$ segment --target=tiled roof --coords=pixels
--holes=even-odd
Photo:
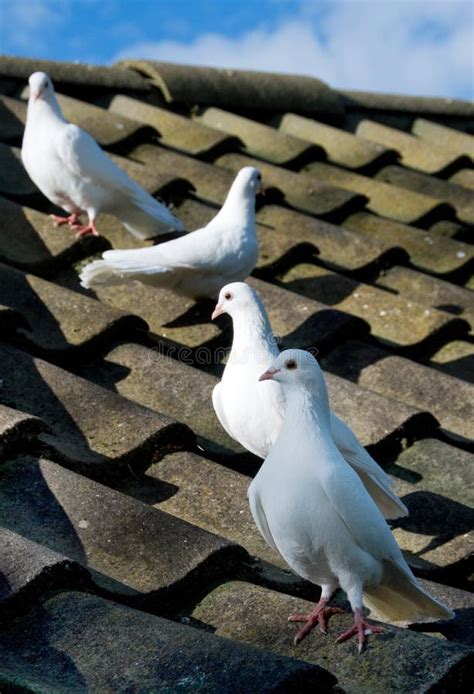
[[[109,68],[4,57],[0,59],[0,475],[1,536],[0,541],[0,689],[7,691],[330,692],[335,687],[352,692],[470,691],[468,670],[472,652],[472,502],[474,350],[473,338],[474,106],[461,101],[336,91],[314,78],[130,61]],[[77,280],[82,266],[105,249],[150,246],[129,235],[112,216],[98,218],[101,237],[76,239],[69,231],[54,228],[47,215],[54,209],[29,179],[18,157],[26,114],[25,82],[35,69],[50,73],[66,117],[88,130],[119,164],[148,191],[168,202],[189,230],[206,224],[223,201],[236,171],[249,162],[261,168],[268,193],[258,202],[257,225],[261,256],[250,281],[262,296],[282,345],[318,349],[333,405],[392,478],[411,515],[392,524],[407,559],[429,590],[457,611],[453,622],[402,629],[389,625],[358,660],[353,643],[339,645],[315,632],[295,650],[286,616],[317,597],[317,589],[293,574],[259,535],[247,507],[246,489],[260,462],[227,436],[214,415],[210,398],[232,335],[228,319],[211,324],[212,303],[196,303],[139,283],[84,291]],[[334,617],[341,631],[351,616]]]

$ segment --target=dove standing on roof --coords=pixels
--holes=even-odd
[[[367,633],[376,633],[382,630],[366,622],[362,610],[364,602],[379,618],[389,621],[408,622],[447,619],[454,616],[451,610],[425,592],[412,573],[382,515],[357,475],[346,463],[335,445],[330,432],[330,414],[327,390],[321,369],[312,355],[301,350],[288,350],[281,353],[260,377],[260,381],[273,381],[281,385],[286,401],[285,415],[280,432],[269,454],[249,488],[248,495],[251,511],[256,524],[267,543],[279,553],[296,573],[322,588],[321,598],[310,615],[292,615],[288,621],[305,622],[305,626],[295,636],[296,645],[318,624],[325,634],[327,619],[339,608],[328,608],[327,603],[338,588],[345,590],[354,614],[354,625],[337,638],[338,643],[357,635],[360,653]]]
[[[233,341],[231,351],[221,380],[214,388],[212,397],[214,409],[221,424],[230,436],[251,452],[263,459],[267,456],[280,431],[285,409],[285,398],[283,389],[277,381],[268,384],[258,383],[258,377],[269,364],[278,357],[279,351],[264,305],[255,290],[243,282],[237,282],[221,288],[217,305],[212,315],[213,319],[226,312],[233,320]],[[391,489],[391,479],[373,459],[360,443],[350,427],[330,411],[330,431],[335,444],[343,457],[356,472],[377,505],[386,518],[395,518],[408,515],[408,509]]]
[[[252,167],[244,167],[238,173],[232,185],[222,208],[207,226],[179,238],[156,246],[130,250],[112,250],[102,253],[103,260],[95,261],[86,266],[80,276],[82,286],[87,288],[121,283],[134,280],[169,289],[178,294],[193,298],[216,298],[220,289],[225,283],[246,278],[254,268],[258,257],[258,245],[255,222],[255,195],[262,190],[261,172]]]
[[[183,230],[183,225],[168,209],[145,191],[111,160],[88,133],[65,120],[56,97],[51,79],[44,72],[35,72],[29,77],[30,94],[21,155],[23,163],[31,179],[49,200],[69,213],[68,217],[52,216],[57,225],[68,224],[77,230],[78,235],[98,235],[95,223],[100,212],[113,214],[134,235],[141,239],[147,239],[173,230]],[[84,211],[88,216],[88,225],[81,226],[77,218]]]

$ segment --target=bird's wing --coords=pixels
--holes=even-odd
[[[342,466],[338,460],[319,476],[329,502],[334,510],[343,521],[357,545],[376,559],[394,561],[399,564],[406,566],[398,546],[383,517],[354,471],[344,463]],[[331,455],[341,456],[335,448]]]
[[[86,132],[74,124],[69,124],[60,129],[56,137],[56,152],[67,170],[82,179],[95,181],[105,188],[119,191],[128,192],[137,185],[105,154],[93,138]]]
[[[248,498],[251,511],[254,520],[261,534],[269,545],[278,552],[278,549],[269,528],[267,520],[261,501],[260,497],[253,483],[252,483],[248,490]]]
[[[221,425],[230,437],[236,440],[227,422],[225,415],[223,406],[221,401],[221,397],[222,383],[218,383],[213,390],[212,397],[212,401],[215,412],[218,419]]]
[[[349,426],[331,411],[331,431],[335,444],[345,459],[355,470],[386,518],[396,518],[408,515],[408,509],[391,489],[392,483],[390,478],[362,446]]]

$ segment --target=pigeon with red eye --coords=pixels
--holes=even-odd
[[[221,424],[228,434],[248,450],[263,459],[267,456],[279,432],[285,409],[285,400],[283,390],[277,382],[266,384],[259,383],[257,379],[268,364],[278,357],[279,351],[277,341],[274,337],[266,310],[256,291],[245,283],[238,282],[222,287],[212,318],[225,314],[229,314],[233,322],[233,344],[220,382],[215,386],[212,397],[214,409]],[[391,489],[391,479],[362,446],[349,426],[330,411],[330,426],[332,437],[342,456],[357,473],[368,491],[386,518],[395,518],[409,514],[407,508]]]
[[[254,268],[258,257],[258,246],[255,221],[255,198],[262,185],[260,172],[252,167],[244,167],[238,173],[230,189],[223,206],[216,216],[204,227],[181,237],[153,247],[129,250],[113,250],[104,252],[101,260],[92,262],[84,268],[80,276],[82,286],[87,288],[105,285],[118,284],[134,280],[161,287],[190,298],[216,298],[223,284],[246,278]]]
[[[175,230],[184,230],[183,224],[163,205],[145,191],[109,158],[90,135],[79,127],[68,122],[64,117],[56,97],[51,79],[44,72],[34,72],[29,79],[30,94],[21,154],[23,163],[30,177],[45,196],[53,203],[68,212],[68,217],[52,215],[55,225],[67,224],[77,231],[77,235],[98,235],[96,220],[99,213],[111,213],[137,238],[146,239]],[[77,218],[84,212],[88,214],[88,223],[81,226]]]
[[[281,353],[260,377],[262,386],[278,383],[282,389],[286,402],[284,419],[276,441],[248,490],[250,508],[257,527],[269,545],[275,549],[298,575],[322,588],[321,598],[310,615],[292,615],[288,621],[305,623],[293,640],[298,644],[317,624],[325,634],[329,617],[342,610],[327,605],[338,587],[346,593],[354,614],[354,625],[336,639],[339,643],[357,636],[359,652],[363,649],[368,633],[378,634],[382,629],[366,621],[362,611],[364,603],[375,616],[386,621],[403,623],[449,619],[454,616],[451,610],[431,596],[422,588],[408,566],[385,520],[356,473],[346,462],[335,445],[331,433],[328,395],[322,371],[312,354],[299,350],[288,350]]]

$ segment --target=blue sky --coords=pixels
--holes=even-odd
[[[178,62],[312,74],[339,88],[470,98],[474,97],[474,2],[469,0],[69,0],[0,0],[0,51],[4,53],[32,57],[108,64],[125,57],[145,58]]]

